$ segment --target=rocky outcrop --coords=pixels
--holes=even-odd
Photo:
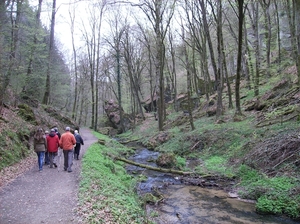
[[[109,100],[105,102],[105,106],[104,109],[111,125],[113,128],[119,130],[116,132],[121,133],[124,131],[130,130],[132,126],[133,120],[130,116],[130,115],[124,113],[124,111],[122,108],[120,109],[119,105],[112,100]],[[121,118],[120,114],[121,112],[123,116],[122,123],[121,122]]]

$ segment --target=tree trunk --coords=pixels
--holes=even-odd
[[[239,23],[238,25],[239,29],[238,40],[238,49],[237,62],[236,81],[235,89],[236,103],[236,115],[242,115],[240,103],[240,92],[239,94],[240,88],[240,82],[241,64],[242,52],[243,34],[243,28],[244,10],[244,0],[238,0],[238,19]]]
[[[54,46],[54,34],[55,24],[56,6],[56,0],[53,0],[52,8],[51,27],[50,34],[50,38],[48,60],[46,77],[45,94],[44,92],[43,104],[49,104],[50,100],[50,82],[52,57],[52,53]]]
[[[206,38],[208,45],[210,53],[211,63],[213,68],[215,79],[216,86],[215,84],[214,89],[215,91],[217,83],[218,82],[219,82],[217,73],[218,74],[216,62],[214,55],[214,50],[210,34],[210,32],[209,28],[206,13],[207,15],[207,8],[204,3],[204,0],[198,0],[201,8],[203,24],[205,33],[206,34]]]
[[[295,12],[296,18],[295,18],[297,22],[296,24],[297,24],[296,30],[297,30],[296,36],[297,42],[297,51],[296,64],[298,76],[298,87],[300,87],[300,21],[300,2],[299,0],[295,2]]]
[[[77,59],[77,54],[76,50],[74,37],[75,25],[75,10],[73,10],[73,16],[72,13],[69,11],[70,22],[71,21],[70,27],[72,42],[72,46],[74,65],[74,73],[75,77],[74,96],[73,106],[72,113],[72,119],[75,119],[75,121],[77,117],[76,114],[76,110],[78,102],[78,76]]]
[[[261,0],[260,3],[263,9],[264,19],[265,34],[266,52],[266,65],[267,77],[270,78],[270,63],[271,39],[271,22],[269,10],[270,2],[270,0]]]
[[[173,36],[171,32],[169,32],[169,38],[170,50],[172,65],[170,70],[172,83],[173,87],[174,99],[174,108],[177,113],[179,108],[177,97],[177,76],[176,71],[175,50],[173,44]]]
[[[163,54],[162,52],[163,42],[162,44],[160,29],[159,24],[158,23],[156,34],[156,55],[155,59],[156,77],[156,86],[157,88],[156,93],[157,99],[158,125],[159,131],[162,131],[163,129],[164,113],[163,115],[164,109],[164,94],[163,96],[164,90],[163,82],[164,76],[163,72],[162,55]],[[159,23],[161,21],[157,22]]]
[[[217,76],[216,80],[217,88],[217,96],[218,94],[217,101],[217,107],[216,118],[218,119],[223,113],[222,93],[223,87],[223,49],[222,45],[223,41],[222,28],[222,0],[218,0],[217,5],[217,16],[216,20],[217,26],[217,36],[218,44],[217,48],[218,54],[218,61]]]
[[[281,31],[280,27],[280,23],[279,14],[277,1],[274,1],[275,9],[276,13],[277,29],[277,37],[278,53],[278,67],[277,71],[280,72],[281,72],[281,44],[280,29]]]
[[[255,73],[253,78],[254,90],[254,95],[257,96],[259,95],[259,86],[260,66],[260,43],[259,38],[258,19],[258,13],[259,15],[258,6],[258,2],[252,2],[250,3],[251,9],[248,8],[249,13],[249,17],[251,22],[252,27],[254,36],[254,41],[255,61]]]
[[[192,130],[195,130],[195,128],[193,120],[192,110],[191,95],[191,69],[189,57],[188,58],[187,44],[185,44],[184,49],[185,64],[187,73],[187,88],[188,104],[189,120],[191,127]],[[185,36],[184,27],[182,23],[182,37],[183,41],[185,40]]]
[[[28,64],[27,69],[26,79],[23,87],[22,90],[24,94],[27,94],[27,90],[29,81],[31,77],[32,71],[32,65],[35,52],[37,44],[38,44],[38,36],[37,38],[39,27],[40,29],[40,18],[42,6],[42,1],[44,0],[39,0],[38,9],[36,15],[35,28],[34,32],[33,43],[30,50],[29,60]]]
[[[206,84],[205,87],[206,98],[207,102],[209,100],[209,96],[214,92],[214,87],[211,80],[209,73],[208,64],[208,58],[206,46],[207,41],[205,33],[203,36],[202,43],[204,47],[201,56],[203,63],[203,72],[204,80]]]
[[[251,87],[251,81],[249,69],[249,60],[251,64],[252,63],[249,59],[249,54],[250,56],[249,50],[248,39],[248,35],[246,27],[246,19],[244,19],[244,43],[243,47],[244,49],[242,59],[243,57],[243,66],[245,73],[247,83],[247,87],[250,91]]]
[[[8,23],[7,22],[6,13],[6,8],[5,1],[0,1],[0,32],[1,34],[5,32],[3,30],[4,24]],[[2,73],[2,69],[0,71],[0,111],[1,113],[2,105],[3,103],[6,85],[5,86],[4,80],[1,80],[4,78],[4,74]],[[3,60],[2,62],[4,53],[2,53],[3,51],[3,49],[0,49],[0,67],[2,68]],[[0,42],[1,44],[4,40],[4,35],[0,35]]]

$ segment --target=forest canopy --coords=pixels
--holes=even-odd
[[[229,108],[234,108],[236,117],[242,113],[239,93],[241,84],[254,91],[254,96],[260,96],[260,83],[275,74],[281,74],[299,86],[300,79],[293,80],[287,66],[299,77],[300,51],[300,27],[299,23],[300,9],[299,1],[241,0],[216,1],[208,0],[167,0],[114,1],[100,0],[81,1],[71,0],[66,1],[46,0],[33,1],[25,0],[8,0],[0,2],[0,110],[4,105],[16,106],[23,102],[37,102],[56,107],[70,116],[81,125],[90,126],[96,130],[101,126],[101,117],[105,112],[105,104],[111,100],[118,105],[121,132],[127,130],[123,121],[128,113],[132,118],[138,114],[143,117],[145,112],[155,112],[158,120],[158,129],[162,130],[169,105],[176,111],[183,110],[190,114],[190,124],[193,129],[192,111],[198,104],[194,101],[207,100],[213,95],[217,95],[216,118],[223,114],[224,108],[223,96],[227,95]],[[62,36],[57,34],[56,28],[63,24],[66,41],[59,40]],[[179,102],[180,94],[185,94],[187,99],[184,105]]]

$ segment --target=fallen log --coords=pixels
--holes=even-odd
[[[115,157],[114,159],[125,162],[126,163],[130,164],[144,168],[157,171],[160,172],[170,173],[182,175],[188,175],[194,173],[192,172],[186,172],[178,170],[168,169],[156,167],[151,166],[139,163],[137,163],[133,161],[118,157]]]
[[[120,141],[121,144],[127,144],[133,142],[139,141],[141,139],[129,139],[131,140],[124,141]]]

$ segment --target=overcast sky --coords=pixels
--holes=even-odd
[[[76,7],[76,20],[75,39],[76,47],[79,47],[81,44],[81,38],[82,34],[81,32],[82,26],[81,24],[83,20],[87,27],[89,23],[88,19],[90,15],[87,11],[88,7],[91,2],[101,2],[101,0],[80,0],[82,1],[76,0],[57,0],[56,5],[57,13],[56,11],[55,34],[55,38],[59,40],[63,44],[61,51],[65,54],[67,50],[71,54],[72,47],[72,43],[70,25],[70,17],[69,13],[70,7]],[[48,27],[50,27],[51,18],[51,14],[52,4],[53,0],[43,0],[42,11],[41,17],[42,23]],[[30,5],[37,7],[38,3],[38,0],[30,0]],[[105,24],[105,20],[104,18],[102,26],[107,28],[102,29],[106,31],[109,29],[107,24]],[[69,4],[76,1],[76,4]],[[128,10],[125,10],[125,13],[128,13]],[[110,15],[104,14],[108,17]],[[135,0],[136,3],[139,0]]]

